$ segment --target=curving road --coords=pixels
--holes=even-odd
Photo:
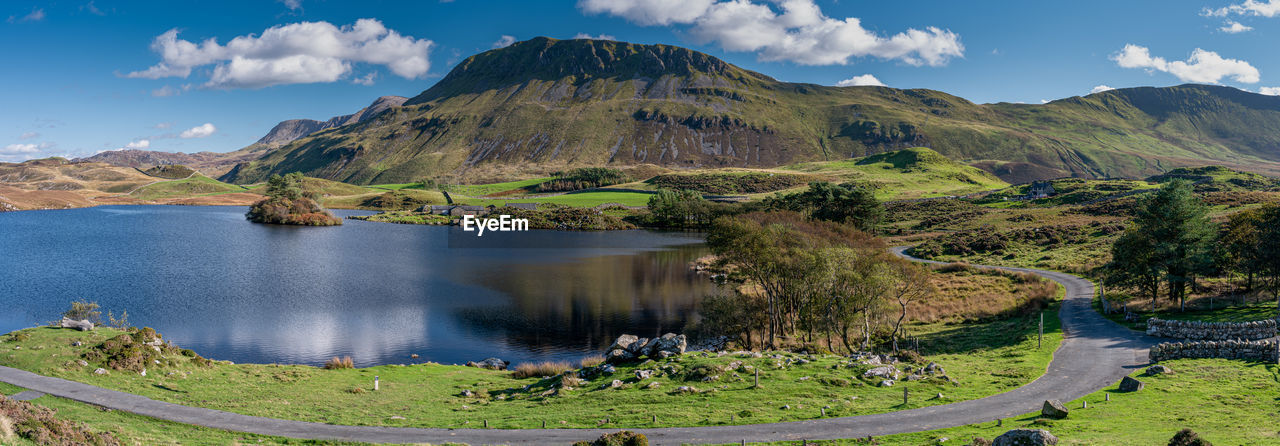
[[[1065,337],[1043,377],[1012,391],[980,399],[930,407],[872,415],[753,425],[675,428],[629,429],[645,434],[653,444],[690,444],[855,438],[932,430],[997,420],[1039,410],[1046,399],[1073,400],[1110,385],[1147,363],[1147,351],[1156,341],[1103,318],[1092,309],[1093,283],[1066,273],[1020,268],[997,268],[1040,275],[1063,285],[1067,294],[1059,314]],[[511,430],[372,427],[334,425],[256,417],[174,404],[58,378],[47,377],[12,368],[0,367],[0,381],[55,396],[171,421],[233,431],[294,438],[391,443],[547,444],[561,445],[594,438],[620,429],[547,429]],[[901,246],[892,250],[899,256],[920,262],[939,263],[909,257]]]

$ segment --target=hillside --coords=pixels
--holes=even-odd
[[[804,163],[783,167],[782,170],[801,172],[829,177],[835,181],[864,183],[875,187],[879,198],[888,200],[909,199],[969,194],[1005,188],[1010,185],[986,171],[954,161],[929,148],[910,148],[851,160]]]

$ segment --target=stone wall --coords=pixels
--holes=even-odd
[[[1277,362],[1277,341],[1244,341],[1229,340],[1225,341],[1204,341],[1163,343],[1152,347],[1149,352],[1149,359],[1153,362],[1168,360],[1188,358],[1215,358],[1239,360],[1258,361],[1273,363]]]
[[[1147,323],[1147,334],[1153,336],[1178,339],[1199,340],[1259,340],[1275,337],[1277,333],[1277,321],[1273,319],[1238,323],[1165,320],[1150,318]]]

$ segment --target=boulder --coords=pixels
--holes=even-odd
[[[624,349],[612,349],[605,355],[607,363],[617,363],[629,361],[636,359],[636,356],[632,353]]]
[[[1048,431],[1043,429],[1013,429],[995,438],[992,442],[992,446],[1035,446],[1058,445],[1058,439]]]
[[[488,358],[478,362],[469,362],[465,364],[466,366],[494,370],[506,370],[509,364],[510,363],[497,358]]]
[[[639,338],[633,335],[624,334],[618,337],[612,345],[606,351],[611,351],[619,349],[625,350],[629,350],[631,345],[637,342]]]
[[[641,356],[647,356],[645,347],[652,342],[647,338],[639,338],[634,342],[630,343],[626,348],[627,351],[638,357]],[[650,345],[649,350],[653,349]]]
[[[899,371],[893,366],[887,365],[871,368],[862,374],[862,378],[878,378],[888,380],[895,380],[899,378]]]
[[[1126,376],[1121,382],[1118,389],[1121,392],[1135,392],[1144,389],[1144,383],[1138,380],[1131,377]]]
[[[1152,376],[1166,374],[1170,374],[1174,372],[1170,368],[1163,365],[1153,365],[1145,370],[1145,375]]]
[[[93,373],[99,375],[103,375],[107,374],[107,371],[103,368],[96,368]]]
[[[652,375],[652,370],[635,370],[634,374],[637,380],[642,380],[649,379]]]
[[[891,387],[896,383],[892,380],[883,380],[877,385],[880,387]]]
[[[677,335],[673,333],[667,333],[658,338],[651,341],[651,355],[656,353],[661,357],[666,357],[684,354],[687,347],[687,340],[685,334]],[[661,353],[668,353],[665,356]]]
[[[61,321],[61,328],[72,328],[81,331],[90,331],[94,329],[94,324],[86,320],[80,320],[78,321],[63,317]]]
[[[1067,417],[1069,413],[1068,409],[1060,401],[1055,399],[1051,399],[1044,402],[1042,409],[1042,415],[1046,417],[1059,419]]]
[[[464,397],[474,397],[475,393],[472,391],[468,389],[464,389],[459,395],[459,396]]]
[[[619,388],[623,386],[623,382],[619,380],[612,380],[611,382],[603,384],[600,389]]]

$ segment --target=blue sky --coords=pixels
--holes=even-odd
[[[52,3],[9,0],[0,5],[0,53],[6,62],[0,80],[0,162],[48,156],[82,156],[127,146],[169,151],[231,151],[252,143],[279,121],[294,118],[320,119],[353,112],[382,95],[413,96],[435,83],[458,61],[506,42],[541,36],[572,38],[579,35],[689,47],[783,80],[828,85],[879,82],[892,87],[939,89],[980,103],[1005,101],[1031,103],[1089,93],[1096,87],[1166,86],[1189,82],[1222,84],[1257,92],[1280,94],[1280,58],[1273,45],[1280,40],[1280,0],[1212,0],[1133,2],[761,0],[365,1],[355,2],[329,0],[171,1],[60,0]]]

